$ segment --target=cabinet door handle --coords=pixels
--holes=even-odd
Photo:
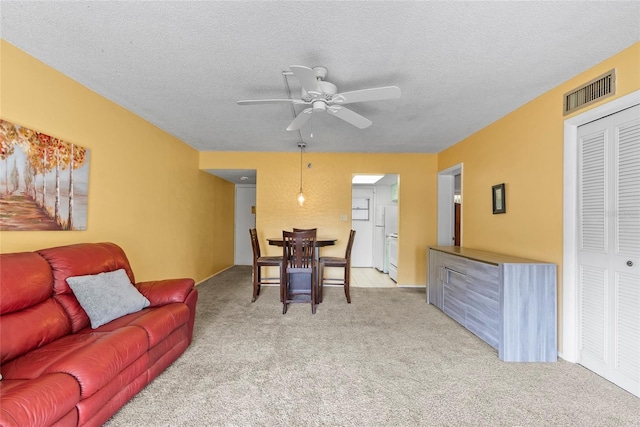
[[[440,266],[440,280],[445,283],[449,283],[449,279],[446,267]]]
[[[452,269],[446,268],[447,271],[453,273],[463,276],[466,276],[466,274],[460,272]]]

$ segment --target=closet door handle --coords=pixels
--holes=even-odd
[[[633,262],[630,260],[629,259],[626,263],[627,266],[631,267],[633,266]]]

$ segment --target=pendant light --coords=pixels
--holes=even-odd
[[[299,193],[297,199],[299,206],[303,206],[305,199],[305,197],[303,193],[302,180],[303,160],[302,158],[303,150],[306,146],[305,142],[300,142],[297,144],[300,149],[300,184]]]

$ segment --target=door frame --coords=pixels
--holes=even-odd
[[[558,355],[568,362],[577,363],[579,354],[578,341],[579,326],[577,292],[577,254],[578,250],[577,211],[577,185],[578,175],[577,166],[578,162],[577,145],[578,127],[633,106],[640,104],[640,90],[628,94],[565,120],[564,124],[563,207],[563,250],[562,273],[562,350]]]
[[[256,184],[235,184],[234,195],[234,265],[252,265],[252,259],[253,255],[251,245],[247,242],[250,242],[248,230],[250,228],[255,228],[256,224],[256,214],[255,212],[251,214],[253,218],[251,227],[247,227],[246,223],[240,221],[241,217],[246,219],[249,216],[241,214],[238,208],[238,190],[246,189],[249,188],[254,190],[253,205],[255,207],[257,186]],[[245,252],[244,263],[240,256],[240,249],[243,248]]]
[[[437,222],[438,226],[437,239],[438,246],[453,246],[454,226],[454,206],[455,178],[456,174],[461,176],[460,191],[462,197],[463,191],[463,162],[438,172],[438,193]],[[462,219],[463,212],[461,215],[460,246],[463,242]]]
[[[374,185],[360,185],[354,186],[352,183],[351,192],[351,199],[353,202],[354,194],[357,190],[364,190],[368,192],[367,196],[370,195],[368,208],[369,220],[363,221],[354,220],[351,214],[351,228],[359,232],[359,236],[363,234],[363,230],[365,227],[367,231],[366,233],[373,243],[373,240],[375,215],[376,197],[376,189]],[[371,244],[368,258],[371,262],[371,266],[356,265],[359,263],[351,263],[352,267],[356,267],[373,268],[373,244]],[[356,250],[352,250],[351,256],[353,261],[355,253],[362,253],[357,251],[363,247],[359,243]],[[362,236],[358,242],[361,243],[363,238]],[[362,224],[366,221],[366,225]]]

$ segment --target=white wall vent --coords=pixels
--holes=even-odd
[[[615,94],[615,69],[608,72],[573,90],[564,95],[564,105],[563,114],[566,115],[582,108],[588,105]]]

